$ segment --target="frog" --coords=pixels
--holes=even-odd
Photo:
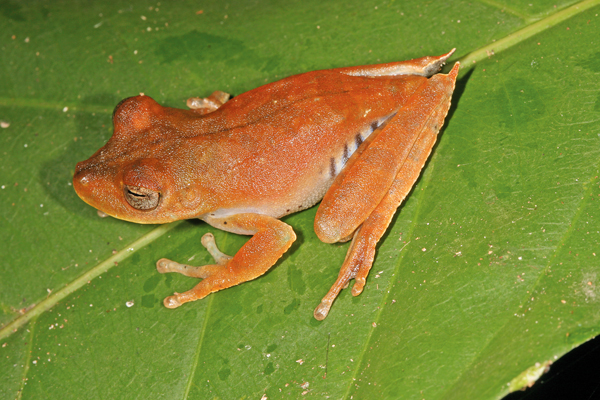
[[[449,110],[460,64],[456,62],[448,74],[438,73],[455,50],[440,56],[428,56],[405,61],[310,71],[272,82],[231,98],[228,93],[216,91],[207,98],[193,97],[187,100],[188,110],[162,106],[149,96],[142,94],[122,100],[113,111],[113,134],[106,144],[85,161],[77,163],[73,179],[74,190],[82,200],[105,215],[140,224],[162,224],[185,219],[199,219],[220,230],[252,237],[232,256],[220,252],[212,233],[205,234],[200,241],[214,259],[214,264],[194,266],[163,258],[156,262],[158,273],[176,272],[200,280],[192,289],[165,297],[163,304],[172,309],[210,294],[258,278],[272,268],[297,238],[294,229],[280,218],[319,205],[314,221],[315,234],[324,243],[351,242],[336,280],[312,313],[318,321],[325,319],[339,293],[354,279],[351,295],[358,296],[362,292],[374,260],[377,244],[387,230],[393,216],[421,174]]]

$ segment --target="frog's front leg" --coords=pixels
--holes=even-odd
[[[352,292],[355,297],[362,292],[375,255],[376,244],[385,232],[397,208],[410,191],[429,155],[450,106],[450,101],[459,67],[458,62],[448,75],[436,75],[422,85],[411,100],[400,110],[367,147],[336,179],[320,205],[315,221],[315,230],[320,239],[326,242],[335,242],[353,236],[352,242],[337,279],[314,313],[315,319],[322,320],[326,317],[333,302],[341,290],[348,285],[349,279],[356,279]]]
[[[189,98],[186,103],[189,108],[202,115],[207,114],[216,110],[228,101],[230,97],[230,94],[220,91],[214,91],[209,97],[205,98],[193,97],[195,98]]]
[[[297,236],[290,226],[274,218],[268,216],[248,213],[249,214],[238,214],[221,218],[211,218],[209,222],[214,226],[223,226],[228,231],[243,234],[252,234],[252,238],[232,257],[226,255],[220,252],[216,246],[212,234],[203,235],[202,243],[215,259],[216,264],[194,267],[179,263],[166,259],[162,259],[157,262],[157,270],[162,273],[171,272],[178,272],[188,276],[204,279],[192,289],[183,293],[177,293],[164,299],[164,305],[168,308],[175,308],[184,303],[204,298],[209,294],[256,278],[265,273],[289,248]]]

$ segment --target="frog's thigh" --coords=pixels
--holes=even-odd
[[[198,275],[206,278],[192,289],[183,293],[178,293],[165,299],[165,305],[170,308],[174,308],[184,303],[200,299],[211,293],[254,279],[263,274],[289,249],[296,237],[290,226],[272,217],[256,214],[238,214],[210,222],[214,225],[220,225],[219,221],[227,225],[227,230],[252,234],[252,238],[230,259],[226,256],[219,257],[221,264],[202,267],[198,269]],[[183,272],[179,270],[175,272]]]
[[[409,75],[417,75],[429,77],[437,73],[449,57],[453,54],[455,49],[446,54],[439,56],[429,56],[405,61],[363,66],[340,68],[336,70],[342,73],[354,76],[386,76]]]
[[[450,105],[450,100],[458,68],[448,75],[436,75],[423,83],[406,103],[361,154],[359,158],[340,173],[324,197],[315,217],[315,231],[320,239],[327,243],[338,242],[350,236],[373,211],[387,193],[401,168],[407,163],[417,163],[416,167],[419,172],[425,162],[412,159],[409,155],[414,146],[420,146],[420,142],[425,142],[428,136],[435,138],[442,124]]]

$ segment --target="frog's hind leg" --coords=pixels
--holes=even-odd
[[[389,191],[371,214],[355,232],[349,249],[337,279],[314,312],[314,317],[318,320],[323,320],[327,315],[335,299],[341,290],[347,287],[350,279],[355,280],[352,290],[352,295],[357,296],[362,292],[369,272],[372,266],[376,250],[376,245],[385,232],[396,210],[410,191],[430,153],[436,139],[436,135],[425,135],[422,140],[414,147],[409,156],[411,162],[406,163],[405,167],[399,172]]]
[[[202,115],[207,114],[216,110],[228,101],[230,97],[230,94],[220,91],[214,91],[210,96],[206,98],[201,98],[195,97],[187,99],[187,107]]]
[[[450,104],[450,100],[459,66],[458,62],[448,75],[439,75],[445,95],[435,101],[439,102],[440,107],[432,107],[433,111],[426,116],[420,128],[415,131],[416,135],[408,149],[408,153],[402,157],[399,167],[388,189],[381,199],[360,225],[355,228],[349,227],[344,230],[332,229],[338,236],[338,240],[348,236],[348,229],[354,229],[353,239],[337,279],[314,312],[316,320],[323,320],[327,315],[333,302],[341,290],[347,286],[350,279],[356,279],[351,293],[357,297],[362,291],[375,256],[376,245],[385,232],[396,210],[407,195],[416,181],[427,159],[436,140],[438,132],[448,111]],[[329,209],[335,210],[346,219],[348,214],[343,205],[348,193],[343,190],[333,193],[334,198],[325,204],[324,214],[329,214]],[[356,202],[350,201],[349,206],[360,216],[362,211]],[[346,175],[350,178],[364,178],[364,173],[356,175],[356,171],[349,170]],[[337,228],[344,223],[340,220],[334,221],[328,215],[327,224],[333,223]],[[315,227],[324,225],[320,219],[320,207],[315,222]],[[394,136],[402,132],[402,130],[390,130],[386,133]],[[367,176],[372,180],[380,180],[379,176]],[[400,111],[395,118],[402,117]],[[336,203],[340,196],[342,203]],[[422,97],[426,97],[429,93],[425,92]],[[435,92],[435,85],[425,90],[433,88]],[[350,182],[350,186],[356,186]],[[370,149],[366,148],[365,153]]]
[[[371,77],[376,76],[418,75],[428,77],[432,76],[439,71],[449,57],[454,53],[455,49],[453,49],[449,52],[440,56],[429,56],[405,61],[371,65],[354,67],[340,68],[336,70],[347,75],[358,76],[367,76]]]

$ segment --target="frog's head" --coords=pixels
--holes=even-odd
[[[165,183],[161,173],[162,168],[158,159],[143,159],[121,166],[111,163],[101,164],[94,162],[97,154],[93,157],[77,164],[73,181],[73,185],[80,198],[93,207],[111,216],[129,221],[141,223],[155,223],[168,222],[175,219],[165,219],[165,213],[161,212],[165,205]]]
[[[173,109],[163,107],[147,96],[136,96],[123,101],[117,106],[113,115],[114,133],[110,140],[90,158],[77,164],[73,180],[75,190],[81,199],[93,207],[113,217],[139,223],[164,223],[195,216],[194,203],[196,199],[190,193],[190,183],[177,177],[182,175],[178,163],[169,161],[177,158],[177,140],[173,140],[169,121]]]

